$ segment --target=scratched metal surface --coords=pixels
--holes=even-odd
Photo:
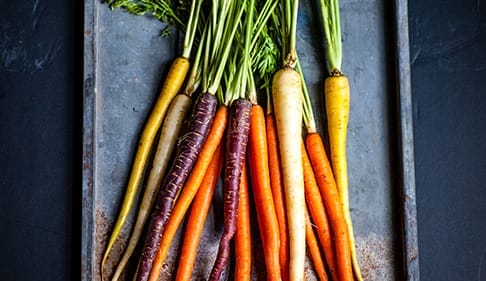
[[[418,263],[413,160],[413,139],[410,114],[410,100],[407,11],[407,1],[397,0],[393,3],[382,0],[359,1],[341,0],[341,7],[344,54],[343,69],[349,78],[351,87],[351,110],[348,135],[348,155],[351,213],[354,225],[358,256],[365,280],[418,280]],[[133,16],[120,11],[110,11],[106,5],[92,0],[85,2],[85,44],[83,188],[82,280],[100,280],[100,259],[120,205],[139,134],[156,96],[160,80],[172,59],[178,54],[176,40],[158,37],[159,32],[163,26],[157,20]],[[316,6],[308,1],[301,1],[298,28],[298,48],[321,132],[326,136],[322,80],[325,76],[323,41]],[[222,224],[216,217],[221,202],[217,194],[206,225],[194,280],[203,280],[208,275],[215,253]],[[116,261],[130,232],[129,225],[124,230],[109,264]],[[174,268],[175,248],[171,260],[164,267],[164,280],[169,280]],[[254,279],[261,279],[261,263],[256,263]],[[309,262],[307,266],[307,280],[316,280]],[[111,268],[104,273],[110,275]]]

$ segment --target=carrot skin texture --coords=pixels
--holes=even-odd
[[[172,152],[184,120],[192,104],[191,98],[186,95],[177,95],[172,101],[165,118],[161,127],[161,132],[159,142],[155,154],[152,167],[150,171],[142,200],[139,209],[136,221],[128,244],[112,278],[112,281],[118,280],[125,267],[133,253],[140,239],[143,230],[159,190],[159,188],[169,162],[170,155]]]
[[[319,245],[313,229],[311,220],[307,209],[306,211],[306,242],[309,249],[310,255],[314,264],[314,269],[318,276],[320,281],[328,281],[327,274],[325,268],[324,262],[320,253]],[[338,280],[340,279],[335,279],[333,276],[333,280]]]
[[[191,278],[199,242],[204,228],[204,224],[211,204],[211,202],[221,170],[224,156],[223,149],[220,145],[215,152],[199,189],[194,199],[188,219],[179,263],[176,275],[176,281],[189,281]]]
[[[347,224],[344,218],[344,213],[330,164],[325,151],[320,135],[316,133],[307,134],[306,141],[306,146],[309,153],[310,159],[323,199],[331,223],[335,241],[336,257],[337,268],[339,272],[340,280],[345,281],[354,281]]]
[[[235,235],[235,252],[236,260],[234,280],[243,281],[247,280],[249,281],[251,277],[252,249],[251,229],[250,220],[250,201],[249,194],[247,169],[245,164],[243,164],[239,192],[239,197],[237,221],[237,227]]]
[[[249,159],[252,184],[258,223],[262,240],[267,274],[267,280],[274,281],[278,281],[282,280],[280,266],[279,254],[280,248],[280,242],[278,222],[277,216],[275,210],[270,182],[270,173],[268,165],[268,147],[266,137],[266,133],[265,118],[263,110],[260,105],[253,105],[252,110],[250,127],[249,148]]]
[[[160,241],[163,230],[171,211],[175,198],[193,166],[201,148],[205,140],[212,125],[217,105],[217,100],[214,95],[203,93],[198,98],[195,103],[191,116],[188,130],[182,138],[179,144],[179,151],[170,170],[164,179],[156,202],[154,214],[151,221],[143,251],[140,260],[136,278],[137,281],[147,280],[149,276],[153,261],[160,245]]]
[[[318,185],[316,181],[315,175],[304,144],[302,141],[302,156],[304,171],[306,201],[309,207],[311,217],[316,227],[316,230],[322,247],[324,251],[324,255],[330,271],[333,280],[339,280],[336,265],[336,256],[329,222],[327,218],[327,214],[324,205]]]
[[[101,272],[103,272],[103,267],[110,252],[122,228],[125,223],[136,196],[137,190],[140,185],[145,167],[149,157],[153,142],[168,108],[170,103],[182,87],[185,78],[189,69],[190,63],[188,59],[181,57],[175,59],[170,68],[165,80],[158,98],[151,112],[142,132],[129,178],[125,195],[120,212],[111,235],[101,263]]]
[[[238,205],[238,192],[242,167],[245,162],[247,144],[249,131],[251,110],[251,103],[243,99],[238,99],[231,104],[230,109],[230,116],[227,135],[225,158],[223,187],[224,189],[224,204],[223,208],[224,214],[224,227],[218,250],[218,254],[210,275],[209,280],[214,281],[219,280],[222,272],[228,261],[230,252],[230,242],[234,235],[236,230],[236,221]]]
[[[304,281],[305,253],[305,201],[301,151],[298,144],[301,142],[303,101],[302,100],[302,86],[299,74],[293,68],[283,68],[275,73],[272,83],[272,93],[275,117],[279,143],[279,150],[281,158],[288,221],[289,241],[289,281]]]
[[[349,92],[349,84],[345,76],[333,76],[326,78],[325,83],[326,114],[328,121],[328,128],[330,147],[331,161],[333,170],[335,175],[336,183],[344,209],[345,208],[349,208],[348,197],[348,183],[347,172],[346,149],[347,125],[348,127],[350,101]]]
[[[266,126],[268,150],[270,175],[270,179],[272,191],[279,228],[280,246],[279,256],[281,269],[282,281],[288,281],[288,260],[289,256],[288,243],[288,237],[286,213],[285,202],[280,159],[278,148],[278,142],[275,122],[273,114],[268,114],[266,117]]]
[[[170,249],[171,244],[180,224],[184,217],[206,174],[206,172],[213,161],[213,156],[220,145],[222,139],[224,134],[227,122],[227,106],[220,106],[215,116],[213,124],[206,140],[198,156],[198,158],[182,191],[178,199],[164,228],[159,248],[156,256],[153,262],[149,278],[149,281],[154,281],[158,280],[160,274],[160,270]]]

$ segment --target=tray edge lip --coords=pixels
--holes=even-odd
[[[404,273],[406,280],[415,281],[419,281],[419,260],[417,228],[416,193],[414,154],[413,119],[412,104],[411,75],[408,12],[408,0],[395,0],[395,19],[397,79],[401,82],[397,83],[399,124],[399,144],[401,180],[402,190],[401,189],[402,219],[403,262],[406,271]]]
[[[94,216],[93,212],[94,208],[95,156],[95,106],[96,79],[97,81],[96,68],[97,61],[96,52],[96,24],[97,6],[95,1],[85,1],[84,6],[84,50],[83,79],[83,122],[82,171],[82,214],[81,237],[82,241],[81,246],[81,280],[85,281],[92,280],[94,275],[93,255],[94,224],[93,226]]]

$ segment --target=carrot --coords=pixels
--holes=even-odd
[[[281,31],[282,54],[284,55],[283,67],[274,74],[272,82],[272,97],[279,144],[279,149],[281,160],[288,223],[289,241],[289,281],[301,281],[305,279],[304,270],[306,254],[305,237],[305,205],[304,184],[301,149],[298,144],[301,142],[303,106],[301,78],[294,68],[297,60],[296,47],[296,37],[298,6],[299,0],[281,2],[282,16],[280,27]]]
[[[350,104],[349,83],[347,77],[341,74],[326,78],[325,83],[325,92],[326,110],[328,122],[328,128],[330,147],[331,162],[340,196],[341,201],[349,233],[350,247],[353,263],[353,267],[358,280],[362,280],[360,271],[356,255],[355,242],[351,217],[349,209],[348,180],[346,150],[346,142],[347,128],[349,116],[349,102]]]
[[[270,175],[270,179],[275,208],[278,221],[280,242],[279,256],[281,269],[282,280],[287,281],[288,279],[288,237],[285,202],[281,170],[281,169],[276,128],[273,114],[268,114],[266,117],[266,127],[268,151]]]
[[[267,274],[267,280],[282,280],[281,274],[279,256],[280,246],[279,229],[270,184],[270,174],[268,164],[268,150],[266,137],[265,118],[263,110],[260,105],[254,104],[252,110],[250,126],[249,147],[249,158],[251,177],[258,223],[262,240],[264,254]]]
[[[179,145],[179,150],[171,168],[164,179],[162,186],[157,198],[154,214],[151,221],[137,271],[136,280],[146,280],[149,276],[152,264],[160,244],[160,241],[164,227],[170,215],[173,205],[176,196],[179,192],[195,162],[197,156],[207,136],[213,122],[217,104],[217,98],[213,95],[204,93],[199,95],[192,111],[188,130],[181,139]]]
[[[347,225],[344,217],[344,213],[329,161],[326,154],[320,135],[316,133],[307,134],[306,141],[306,145],[310,159],[323,199],[333,231],[335,242],[337,267],[339,272],[340,280],[345,281],[354,280],[349,239]]]
[[[290,254],[289,263],[289,280],[294,281],[299,280],[303,280],[304,276],[305,250],[305,214],[304,209],[305,201],[301,151],[297,144],[301,141],[302,108],[301,85],[300,78],[297,72],[291,68],[285,68],[278,71],[274,76],[272,87],[273,102],[274,106],[282,168],[288,222]]]
[[[219,280],[222,272],[228,261],[230,252],[230,243],[236,231],[236,220],[238,205],[238,192],[242,167],[245,162],[246,150],[249,132],[251,108],[251,104],[248,100],[238,99],[231,104],[230,111],[230,119],[228,129],[226,145],[226,153],[224,169],[224,179],[223,183],[224,189],[224,227],[218,250],[217,257],[212,269],[209,279],[212,281]]]
[[[142,179],[143,172],[144,172],[155,137],[162,123],[163,119],[171,101],[181,88],[190,65],[189,60],[183,57],[180,57],[175,59],[170,68],[158,98],[146,123],[139,141],[138,147],[132,167],[121,209],[111,235],[101,263],[102,270],[110,252],[119,235],[122,228],[125,224],[133,204]]]
[[[221,170],[224,153],[221,144],[215,152],[199,189],[194,199],[188,219],[182,247],[175,281],[189,281],[192,275],[194,264],[199,243],[204,227],[204,225],[211,203],[211,202]]]
[[[240,180],[238,209],[237,220],[237,227],[235,235],[235,251],[236,261],[234,279],[243,281],[251,279],[252,248],[250,217],[250,202],[248,186],[248,179],[246,166],[244,163],[242,167],[242,172]]]
[[[306,241],[312,260],[314,264],[314,268],[318,276],[320,281],[327,281],[328,279],[327,274],[325,268],[324,262],[321,255],[319,245],[315,235],[310,217],[306,207]],[[333,276],[333,280],[338,280],[340,279],[335,279]]]
[[[175,136],[179,135],[184,119],[192,104],[191,98],[186,95],[177,95],[173,100],[168,110],[161,128],[161,132],[158,146],[154,157],[153,164],[147,182],[136,220],[129,242],[117,267],[113,275],[112,280],[118,280],[135,249],[140,238],[146,221],[153,205],[160,186],[161,182],[169,161],[170,155],[176,142]]]
[[[244,47],[235,49],[233,58],[229,62],[227,75],[225,81],[227,81],[226,87],[226,91],[223,103],[230,104],[230,120],[228,126],[226,145],[226,151],[223,186],[224,199],[223,208],[224,223],[222,236],[221,236],[216,259],[210,273],[209,280],[214,281],[219,280],[223,271],[228,263],[230,252],[230,243],[236,233],[236,228],[239,197],[239,190],[242,168],[245,163],[246,152],[250,127],[250,120],[252,103],[249,100],[245,99],[246,87],[251,84],[250,63],[250,38],[252,34],[252,29],[255,0],[248,1],[220,1],[228,6],[230,13],[236,16],[228,18],[226,29],[231,30],[231,35],[228,37],[224,36],[227,41],[222,57],[226,59],[232,46],[233,38],[237,41],[244,40]],[[243,11],[247,12],[243,25],[239,22]],[[241,27],[239,36],[234,36],[239,26]]]
[[[336,265],[336,257],[329,224],[319,188],[306,150],[303,141],[302,143],[302,157],[304,173],[305,191],[306,200],[313,221],[316,226],[317,233],[322,247],[324,251],[324,255],[330,271],[333,280],[339,280]]]
[[[193,199],[201,185],[201,184],[215,152],[221,141],[226,127],[227,119],[227,110],[226,106],[220,106],[217,112],[211,129],[209,132],[208,137],[202,148],[195,164],[181,194],[180,195],[166,224],[162,235],[159,248],[156,256],[152,264],[152,267],[149,278],[150,281],[156,281],[160,274],[160,270],[170,249],[172,241],[176,233],[180,223],[183,219]]]
[[[325,81],[325,90],[326,112],[327,117],[331,159],[333,169],[347,226],[354,273],[358,281],[363,280],[356,254],[355,243],[352,222],[349,208],[348,183],[347,163],[346,154],[346,142],[349,113],[349,105],[350,95],[348,79],[343,74],[341,70],[342,58],[342,46],[339,7],[339,0],[334,0],[326,1],[322,0],[320,1],[322,20],[324,27],[324,32],[326,39],[326,55],[328,63],[328,69],[330,76]]]

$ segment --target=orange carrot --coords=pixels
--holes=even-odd
[[[149,280],[154,281],[158,280],[160,274],[160,270],[167,255],[176,232],[190,205],[199,188],[213,156],[220,144],[224,133],[227,121],[227,108],[224,106],[220,106],[217,112],[207,139],[203,146],[192,171],[178,200],[175,205],[171,215],[165,226],[161,239],[159,249],[152,265]]]
[[[268,154],[270,174],[270,180],[276,213],[279,225],[280,247],[279,255],[280,261],[282,280],[284,281],[288,281],[288,263],[289,259],[288,238],[286,214],[285,201],[282,178],[278,142],[275,121],[273,114],[268,114],[266,117],[266,128],[267,136]]]
[[[306,209],[306,240],[307,246],[313,262],[315,271],[321,281],[327,281],[328,279],[323,259],[322,258],[318,242],[316,238],[307,208]],[[334,279],[334,276],[332,280],[340,280],[338,279]]]
[[[310,158],[311,162],[321,193],[332,227],[335,241],[336,251],[336,258],[340,279],[343,281],[354,281],[351,257],[351,253],[347,225],[344,216],[343,207],[341,203],[339,195],[329,161],[320,135],[316,133],[307,134],[306,145]]]
[[[304,145],[302,142],[302,158],[304,173],[304,178],[306,201],[313,221],[316,226],[317,233],[324,252],[324,255],[327,263],[333,280],[339,280],[336,265],[335,251],[332,239],[329,223],[317,182],[306,150]]]
[[[175,281],[189,281],[191,278],[197,251],[202,233],[204,228],[204,224],[209,210],[216,185],[221,171],[224,153],[221,144],[214,154],[209,167],[193,202],[190,213],[188,218],[187,225],[182,248]]]
[[[250,202],[248,186],[248,179],[246,165],[245,163],[242,168],[240,183],[237,223],[237,227],[235,235],[235,254],[236,258],[235,273],[235,280],[243,281],[246,280],[250,280],[251,276],[251,257],[252,253],[251,246],[251,236],[250,213]]]
[[[278,220],[276,214],[270,184],[270,174],[268,164],[268,157],[264,111],[261,106],[254,104],[252,108],[249,141],[249,159],[252,184],[258,222],[263,246],[267,275],[267,280],[281,280],[281,275],[279,255],[280,246]]]

